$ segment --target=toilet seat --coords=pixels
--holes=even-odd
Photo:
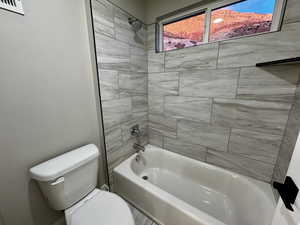
[[[67,225],[121,225],[134,225],[134,219],[130,209],[126,202],[121,198],[115,194],[103,191],[96,189],[86,197],[82,200],[70,208],[65,210],[65,214]]]

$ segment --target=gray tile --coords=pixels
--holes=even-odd
[[[180,95],[186,96],[209,97],[223,97],[234,98],[236,94],[237,84],[239,73],[239,69],[225,69],[221,70],[209,70],[189,71],[183,72],[180,77]]]
[[[227,127],[239,128],[256,131],[268,131],[269,133],[282,135],[287,121],[289,112],[291,105],[287,103],[269,102],[246,100],[224,99],[214,99],[213,108],[212,121],[216,124]]]
[[[115,125],[119,125],[120,123],[125,122],[131,119],[132,113],[132,107],[131,98],[120,98],[122,99],[111,100],[102,102],[103,111],[103,115],[104,125],[105,129],[108,129]]]
[[[146,114],[145,116],[139,117],[135,117],[126,122],[121,125],[122,129],[122,133],[123,141],[125,142],[129,140],[130,139],[136,139],[135,137],[131,136],[131,128],[136,125],[139,125],[139,127],[141,131],[141,135],[143,135],[136,141],[139,141],[144,142],[139,144],[144,144],[148,142],[147,135],[148,137],[148,118]]]
[[[131,17],[130,15],[120,9],[117,9],[116,7],[115,14],[115,19],[114,17],[116,35],[116,39],[131,44],[135,43],[134,42],[134,32],[131,26],[128,22],[128,18]]]
[[[147,50],[155,50],[155,24],[150,24],[152,25],[148,25],[147,28],[147,40],[146,44]]]
[[[164,140],[164,148],[168,150],[185,156],[190,158],[202,161],[205,161],[207,149],[205,147],[188,142],[178,139],[174,139],[165,137]]]
[[[238,94],[238,98],[243,99],[263,100],[274,101],[292,102],[294,99],[296,87],[297,83],[299,79],[299,75],[300,67],[295,66],[291,65],[285,66],[277,66],[258,68],[259,67],[242,68],[240,77],[239,81]]]
[[[286,175],[295,146],[299,132],[300,122],[300,102],[296,102],[291,111],[290,114],[286,128],[286,130],[283,138],[278,157],[277,164],[276,164],[280,172],[281,176],[280,178],[278,174],[276,179],[280,179],[283,180]]]
[[[206,44],[194,47],[187,48],[173,51],[166,52],[165,65],[165,71],[181,71],[190,70],[203,69],[216,68],[217,57],[218,53],[218,43],[212,43],[210,44]]]
[[[276,165],[274,169],[273,178],[272,176],[272,181],[276,181],[282,183],[284,183],[286,175],[286,172],[288,171],[283,171]]]
[[[118,166],[121,162],[125,160],[124,153],[121,146],[121,148],[119,150],[115,151],[107,151],[108,168],[110,174],[111,174],[114,168]]]
[[[277,60],[287,58],[295,57],[299,56],[300,52],[300,41],[299,37],[300,33],[300,23],[294,23],[290,24],[285,24],[281,32],[275,32],[267,34],[241,38],[220,42],[219,58],[218,63],[219,68],[239,67],[248,66],[253,66],[257,63],[268,61]]]
[[[120,149],[123,143],[122,140],[122,130],[120,126],[118,125],[116,126],[115,126],[105,130],[105,136],[106,150],[111,152],[112,151],[116,151]]]
[[[163,136],[160,134],[156,132],[151,129],[148,129],[149,140],[149,144],[163,148]]]
[[[104,100],[109,100],[119,98],[118,76],[118,72],[117,71],[107,70],[99,70],[100,92],[101,90],[101,100],[106,101]]]
[[[191,121],[183,120],[179,120],[178,123],[178,137],[179,139],[188,143],[201,145],[202,146],[211,148],[216,149],[222,151],[226,151],[228,143],[230,130],[229,128],[224,128],[206,123],[200,123]]]
[[[207,162],[224,168],[238,173],[258,179],[263,181],[270,182],[271,180],[274,167],[274,165],[265,163],[247,158],[242,157],[239,155],[234,154],[226,152],[222,152],[210,150],[208,150],[207,157]]]
[[[148,72],[151,73],[160,72],[164,72],[164,65],[165,57],[165,53],[157,53],[153,50],[149,51],[148,52]]]
[[[233,153],[238,154],[243,157],[249,158],[267,163],[274,164],[276,163],[277,158],[282,137],[281,135],[276,135],[272,134],[253,131],[250,131],[238,129],[232,129],[229,145],[229,152]]]
[[[108,1],[98,0],[93,0],[92,3],[93,17],[94,25],[94,29],[95,33],[102,34],[112,37],[116,36],[115,35],[114,26],[114,6],[110,3]]]
[[[176,72],[172,72],[168,73],[152,73],[148,74],[148,85],[149,95],[156,95],[160,96],[169,95],[178,95],[178,86],[179,74]]]
[[[132,96],[132,108],[133,114],[137,114],[141,112],[148,112],[148,99],[147,95],[134,95],[136,96]]]
[[[176,119],[171,118],[163,116],[164,115],[150,114],[149,117],[149,128],[158,134],[169,137],[176,137],[177,133],[176,130],[177,126],[177,122]]]
[[[164,97],[160,95],[156,95],[152,93],[149,93],[148,97],[149,113],[156,114],[163,114],[164,112]]]
[[[166,96],[165,99],[165,115],[168,116],[179,119],[185,119],[189,120],[196,121],[210,122],[211,110],[211,100],[207,98],[186,97],[178,96]]]
[[[148,68],[147,57],[147,53],[145,49],[143,48],[131,46],[131,55],[130,53],[131,61],[131,70],[137,72],[147,72]]]
[[[113,70],[122,71],[130,71],[130,49],[128,44],[118,41],[103,35],[97,35],[97,33],[95,37],[96,41],[96,44],[98,64],[101,69]]]
[[[131,73],[120,72],[119,75],[119,81],[120,95],[123,96],[129,96],[139,94],[146,94],[147,92],[147,78],[146,73],[139,73],[129,72]]]
[[[117,8],[115,10],[115,19],[114,17],[115,27],[116,39],[129,44],[132,45],[140,47],[145,47],[145,44],[142,36],[137,36],[132,28],[132,27],[128,22],[128,18],[133,16],[131,16],[122,10],[121,10]]]
[[[288,0],[287,2],[285,14],[284,21],[286,23],[299,22],[300,20],[300,13],[299,15],[300,7],[300,1],[298,0]]]

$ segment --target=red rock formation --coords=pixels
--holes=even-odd
[[[210,39],[211,40],[219,40],[234,37],[263,32],[270,30],[272,18],[272,14],[243,13],[242,13],[227,9],[219,9],[212,12]],[[199,42],[203,41],[204,27],[205,19],[205,15],[203,14],[197,16],[167,25],[164,28],[164,35],[169,38],[173,38],[186,39],[193,41]],[[215,19],[222,19],[223,21],[216,23]]]

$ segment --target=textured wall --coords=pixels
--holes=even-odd
[[[149,80],[148,84],[149,118],[149,142],[175,152],[232,170],[265,181],[271,181],[290,112],[295,100],[296,87],[299,80],[299,65],[291,65],[256,68],[255,63],[291,57],[296,57],[300,55],[300,25],[298,21],[300,14],[295,8],[299,7],[299,1],[289,0],[287,8],[287,12],[282,31],[274,33],[219,42],[163,53],[154,53],[154,25],[149,25],[147,43]],[[291,130],[292,135],[296,134],[295,129]],[[285,154],[283,149],[281,156]]]
[[[148,118],[147,87],[147,56],[145,47],[146,33],[145,28],[138,32],[138,36],[136,36],[128,22],[129,15],[125,12],[114,6],[105,0],[93,0],[92,3],[98,64],[104,125],[109,168],[110,172],[116,166],[123,160],[133,153],[132,145],[135,140],[130,137],[130,127],[136,124],[140,124],[143,134],[142,142],[147,144],[147,122]]]

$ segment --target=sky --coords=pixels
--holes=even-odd
[[[273,13],[274,8],[276,0],[248,0],[244,1],[225,8],[228,9],[240,12],[253,12],[263,14]]]

